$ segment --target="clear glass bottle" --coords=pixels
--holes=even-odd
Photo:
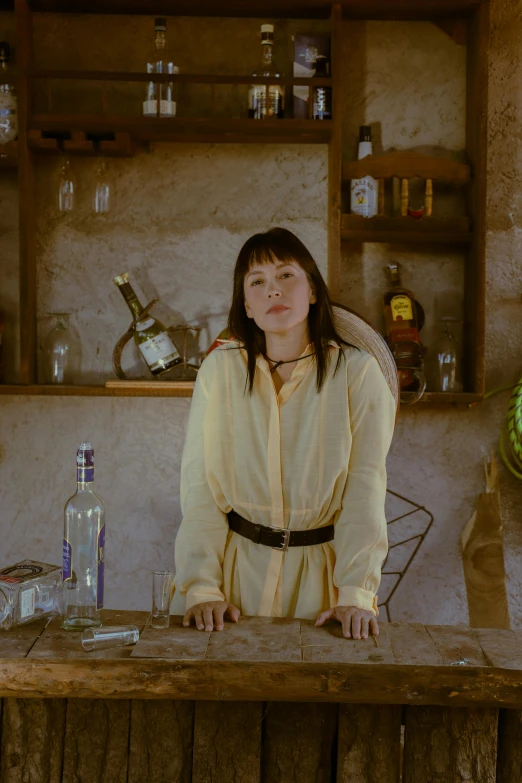
[[[284,86],[276,84],[268,85],[260,85],[252,84],[249,89],[249,106],[248,117],[255,119],[263,119],[273,117],[280,119],[284,118],[284,107],[285,97]],[[259,68],[253,73],[253,77],[276,78],[283,76],[273,60],[274,26],[270,24],[262,24],[261,29],[261,62]]]
[[[460,347],[456,339],[450,330],[449,319],[444,321],[444,330],[433,347],[434,377],[434,391],[460,393],[463,389],[461,367],[461,352]]]
[[[125,273],[114,278],[114,282],[119,289],[133,316],[137,321],[134,326],[134,340],[148,367],[153,375],[160,375],[170,370],[183,361],[166,328],[159,320],[146,313],[140,321],[144,309],[129,281],[128,273]]]
[[[61,582],[61,567],[32,560],[24,560],[14,565],[0,569],[0,629],[5,630],[25,624],[38,619],[60,614]]]
[[[167,18],[155,18],[155,38],[153,47],[147,59],[146,69],[148,73],[169,74],[175,74],[179,73],[178,67],[174,65],[167,41]],[[149,117],[157,117],[158,102],[158,96],[160,103],[159,116],[164,117],[175,117],[177,106],[176,100],[177,92],[173,82],[161,83],[148,82],[145,99],[143,103],[143,115]]]
[[[70,323],[68,313],[49,313],[48,315],[53,318],[53,325],[44,342],[44,361],[45,379],[47,383],[72,385],[78,382],[80,374],[81,356],[81,345],[79,336]]]
[[[88,627],[100,626],[102,622],[101,613],[103,606],[105,539],[105,517],[103,504],[93,491],[94,473],[94,452],[90,443],[82,442],[77,453],[77,491],[66,503],[64,511],[64,525],[62,582],[62,612],[61,627],[70,630],[81,630]]]
[[[68,212],[73,210],[75,206],[76,192],[76,181],[68,159],[66,159],[63,164],[60,171],[58,189],[58,209],[62,212]]]
[[[352,180],[350,185],[351,193],[351,212],[368,218],[376,215],[378,210],[378,184],[376,180],[369,176]],[[372,154],[371,126],[360,126],[360,137],[358,151],[358,159],[360,160]]]
[[[0,42],[0,144],[4,144],[15,140],[18,134],[18,115],[16,91],[14,85],[14,81],[10,64],[10,47],[8,42]]]
[[[98,164],[96,169],[94,189],[92,203],[92,209],[97,214],[104,214],[109,212],[111,199],[111,189],[105,161],[101,160]]]

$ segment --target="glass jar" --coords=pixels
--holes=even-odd
[[[81,355],[81,348],[80,339],[76,331],[70,323],[68,313],[48,313],[53,320],[53,325],[44,342],[45,377],[46,383],[57,384],[73,384],[78,381],[80,371]]]

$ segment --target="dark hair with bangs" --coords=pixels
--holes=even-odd
[[[311,287],[316,296],[316,302],[310,305],[308,320],[310,340],[314,347],[317,372],[317,392],[321,390],[326,377],[331,358],[328,341],[333,340],[340,344],[350,345],[335,330],[332,305],[327,287],[312,255],[298,237],[287,229],[276,227],[264,233],[257,233],[245,242],[239,253],[235,267],[232,305],[229,313],[227,327],[231,336],[240,343],[232,348],[246,348],[248,358],[247,377],[250,395],[252,394],[256,367],[256,359],[259,354],[266,355],[266,339],[264,331],[246,313],[244,297],[244,279],[252,267],[256,264],[273,263],[277,260],[283,262],[297,262],[305,272]],[[334,376],[344,355],[343,351],[339,351]]]

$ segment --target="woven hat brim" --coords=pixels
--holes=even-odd
[[[334,304],[332,306],[335,327],[338,334],[345,341],[367,352],[375,357],[393,396],[398,411],[400,399],[400,393],[397,369],[393,356],[383,337],[359,316],[342,306]]]

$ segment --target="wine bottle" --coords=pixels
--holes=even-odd
[[[134,326],[134,340],[152,374],[159,375],[168,371],[183,361],[176,347],[172,341],[164,325],[157,319],[148,314],[142,316],[144,309],[140,302],[129,281],[128,273],[113,278],[127,304],[136,322]]]
[[[62,629],[73,630],[102,625],[101,610],[103,606],[104,578],[105,522],[104,505],[93,491],[94,473],[94,452],[90,443],[81,442],[77,455],[77,491],[68,501],[65,506],[62,577]]]

